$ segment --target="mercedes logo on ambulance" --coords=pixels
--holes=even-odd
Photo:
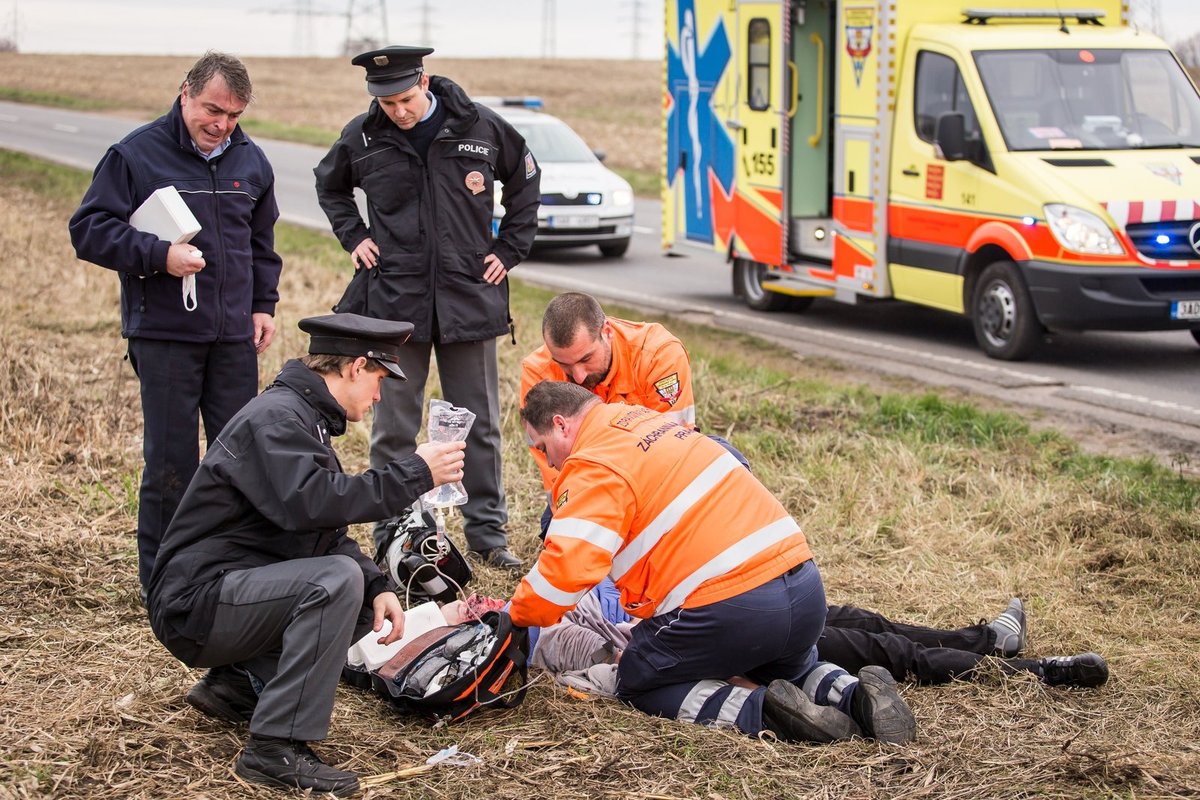
[[[1196,222],[1190,228],[1188,236],[1189,242],[1194,252],[1200,255],[1200,222]]]

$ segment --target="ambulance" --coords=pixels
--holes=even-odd
[[[663,241],[668,250],[690,245],[716,249],[732,263],[733,291],[755,310],[802,310],[819,298],[859,305],[869,315],[873,300],[905,300],[970,318],[979,345],[990,358],[1028,359],[1051,330],[1180,330],[1200,343],[1200,94],[1163,40],[1128,25],[1128,3],[1100,0],[1084,8],[1058,8],[1052,0],[1010,0],[979,8],[935,0],[666,0],[666,55],[664,69]]]

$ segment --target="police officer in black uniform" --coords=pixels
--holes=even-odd
[[[501,478],[499,399],[496,337],[511,331],[506,274],[528,254],[537,229],[540,172],[521,135],[493,110],[475,103],[451,80],[426,74],[422,59],[434,51],[428,48],[391,47],[360,54],[351,63],[365,68],[368,92],[375,97],[367,112],[351,121],[315,171],[318,198],[342,246],[350,253],[356,272],[336,309],[383,319],[407,319],[414,324],[413,341],[401,352],[401,364],[410,381],[384,387],[386,400],[374,416],[370,462],[376,467],[412,452],[423,415],[423,400],[431,353],[436,355],[444,399],[477,414],[469,439],[464,532],[469,548],[491,565],[515,569],[522,564],[507,548],[507,510]],[[501,203],[506,211],[493,238],[492,228],[495,183],[502,183]],[[367,221],[360,216],[353,189],[362,188],[367,198]],[[383,540],[383,526],[376,526],[376,542]]]
[[[154,634],[186,665],[212,669],[188,694],[186,701],[208,715],[234,722],[249,721],[251,735],[234,769],[250,782],[345,795],[358,791],[357,776],[324,764],[307,743],[327,736],[337,684],[349,645],[390,619],[393,629],[380,643],[398,640],[403,633],[403,609],[378,568],[347,535],[347,525],[398,516],[424,492],[444,483],[463,479],[463,443],[426,443],[407,456],[353,476],[343,473],[330,439],[345,432],[347,421],[360,421],[379,399],[381,385],[405,377],[397,362],[413,325],[343,314],[301,320],[300,327],[311,335],[309,355],[286,363],[272,384],[231,419],[204,458],[164,536],[149,587],[149,613]]]

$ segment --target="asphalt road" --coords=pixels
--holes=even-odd
[[[684,257],[664,256],[659,247],[660,211],[657,201],[639,200],[634,240],[625,259],[603,260],[594,248],[540,252],[513,272],[516,277],[553,288],[585,290],[605,299],[668,313],[720,327],[763,335],[788,345],[801,354],[827,356],[854,368],[900,375],[931,384],[961,388],[1026,409],[1092,421],[1126,433],[1133,447],[1168,459],[1178,452],[1190,457],[1192,468],[1200,468],[1200,348],[1187,332],[1135,334],[1119,333],[1056,334],[1048,337],[1033,360],[1015,364],[989,360],[978,349],[966,318],[902,303],[876,302],[854,306],[819,300],[804,314],[753,312],[731,296],[729,269],[715,254],[689,250]],[[139,123],[119,117],[0,102],[0,146],[91,170],[107,147]],[[311,170],[323,153],[319,148],[259,139],[276,169],[278,199],[284,220],[324,230],[328,225],[315,200]]]

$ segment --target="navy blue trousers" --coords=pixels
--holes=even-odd
[[[762,730],[762,704],[766,685],[778,678],[799,682],[818,665],[815,645],[824,627],[826,600],[818,568],[810,561],[792,571],[733,598],[695,608],[680,609],[645,620],[633,628],[631,641],[618,664],[617,697],[647,713],[700,724],[733,725],[747,734],[756,735]],[[731,676],[742,676],[762,686],[751,690],[726,683]]]
[[[210,446],[233,415],[256,395],[258,386],[257,356],[252,342],[220,343],[193,343],[134,338],[128,340],[129,360],[141,384],[144,465],[139,495],[138,532],[139,578],[143,591],[147,588],[160,542],[199,463],[199,424],[202,416],[207,441]]]

